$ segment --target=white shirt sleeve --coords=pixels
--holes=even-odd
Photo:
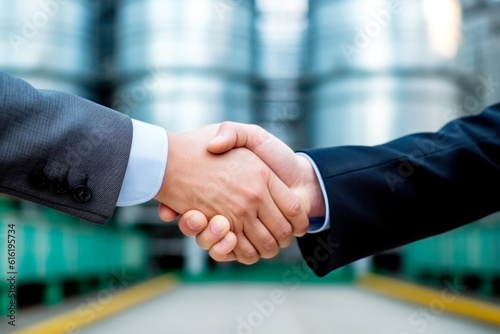
[[[311,234],[320,232],[326,230],[330,228],[330,218],[327,192],[320,172],[317,166],[313,160],[310,156],[302,152],[298,152],[295,154],[303,156],[310,162],[315,172],[321,188],[323,194],[325,206],[325,217],[316,217],[310,219],[310,225],[307,233]]]
[[[131,150],[127,168],[125,176],[119,196],[117,206],[130,206],[144,203],[154,198],[160,190],[166,169],[168,153],[168,137],[166,131],[161,127],[153,125],[132,119],[133,127],[133,134]]]

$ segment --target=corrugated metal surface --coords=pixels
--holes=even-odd
[[[302,148],[305,143],[303,122],[305,114],[305,110],[301,87],[301,79],[304,73],[305,67],[308,21],[307,22],[308,0],[279,1],[273,0],[263,0],[257,2],[256,43],[256,75],[258,75],[258,82],[256,86],[256,110],[257,122],[270,132],[294,148]]]
[[[88,87],[92,85],[96,78],[98,59],[97,49],[98,37],[98,32],[95,28],[98,11],[95,1],[74,0],[58,1],[18,0],[20,1],[0,1],[0,30],[2,37],[0,41],[0,70],[23,78],[38,88],[61,90],[87,97],[92,97],[91,91]]]
[[[228,4],[202,0],[175,1],[171,0],[125,0],[119,8],[117,19],[117,69],[116,76],[118,87],[114,99],[113,107],[128,113],[133,117],[160,125],[171,130],[187,130],[211,123],[228,120],[251,122],[252,101],[250,73],[252,67],[253,29],[254,9],[252,0],[242,4]]]
[[[406,134],[423,131],[434,131],[458,114],[462,89],[460,81],[463,75],[459,68],[459,49],[461,45],[461,10],[459,1],[449,0],[437,3],[425,0],[401,1],[379,1],[311,0],[310,17],[309,101],[310,105],[308,135],[310,146],[350,145],[370,145],[379,144]]]

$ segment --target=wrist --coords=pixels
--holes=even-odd
[[[155,199],[161,202],[168,198],[172,198],[172,194],[169,190],[175,189],[176,185],[174,184],[175,180],[174,175],[178,175],[175,170],[178,168],[178,154],[177,152],[180,147],[180,144],[178,138],[179,134],[171,132],[167,132],[167,135],[170,146],[168,152],[168,163],[165,172],[162,185],[158,193],[155,197]]]
[[[302,179],[300,189],[297,193],[305,208],[309,218],[314,217],[325,217],[325,206],[323,193],[316,173],[313,167],[306,157],[298,156]]]
[[[204,172],[206,169],[218,167],[219,166],[211,167],[213,163],[212,159],[213,155],[207,152],[205,144],[215,135],[214,127],[207,127],[196,131],[183,133],[167,132],[169,142],[168,161],[164,178],[160,191],[155,198],[175,211],[182,214],[187,211],[195,208],[207,215],[215,213],[201,210],[202,207],[206,209],[209,207],[209,201],[206,196],[200,196],[200,192],[207,191],[207,183],[211,176]]]

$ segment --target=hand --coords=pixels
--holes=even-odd
[[[291,148],[274,136],[262,128],[256,125],[231,122],[225,122],[220,125],[216,137],[211,140],[207,146],[208,151],[215,154],[220,154],[228,151],[234,148],[244,147],[250,150],[254,153],[290,188],[298,195],[306,210],[308,217],[321,217],[325,215],[325,205],[322,192],[313,168],[309,161],[304,157],[295,154]]]
[[[223,155],[210,154],[206,149],[207,144],[217,131],[218,125],[213,125],[187,133],[168,133],[169,141],[169,151],[167,169],[161,190],[155,198],[172,210],[181,213],[196,209],[206,217],[211,218],[221,214],[230,222],[231,228],[238,240],[233,252],[240,262],[248,264],[256,262],[260,257],[267,258],[274,257],[279,251],[279,247],[287,247],[292,242],[292,232],[301,235],[305,234],[308,224],[307,215],[299,200],[290,190],[255,154],[243,148],[233,150]],[[168,208],[162,207],[159,214],[163,217],[162,210],[168,212]]]
[[[223,153],[235,147],[244,147],[251,150],[269,166],[284,183],[292,189],[300,199],[309,217],[321,217],[325,215],[325,205],[320,186],[313,168],[307,159],[294,153],[289,147],[260,127],[253,125],[225,122],[220,127],[216,137],[208,144],[207,149],[212,153]],[[227,251],[227,244],[218,244],[215,237],[206,238],[209,233],[201,233],[195,229],[191,229],[188,222],[192,225],[207,226],[207,218],[201,214],[191,211],[182,216],[179,221],[180,229],[187,235],[196,235],[198,244],[205,249],[209,248],[211,257],[218,261],[227,261],[235,258],[239,260],[238,256]],[[223,217],[218,217],[217,222],[221,224]]]
[[[230,231],[231,226],[228,220],[224,217],[219,215],[214,217],[208,223],[206,217],[200,211],[192,210],[182,215],[183,223],[179,225],[181,232],[188,236],[196,237],[196,241],[200,248],[209,251],[210,256],[220,262],[225,262],[237,260],[235,253],[233,251],[237,243],[236,235]]]

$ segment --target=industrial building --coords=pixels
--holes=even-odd
[[[124,113],[137,120],[159,125],[170,131],[186,131],[226,120],[258,124],[295,149],[347,145],[378,145],[410,133],[436,131],[453,118],[480,113],[487,106],[500,102],[500,0],[19,0],[0,0],[0,71],[24,79],[37,88],[72,93]],[[100,226],[24,201],[0,194],[0,296],[0,333],[52,334],[61,333],[323,333],[334,330],[344,333],[445,334],[500,333],[500,215],[494,214],[467,226],[357,261],[319,278],[305,265],[296,242],[276,257],[251,266],[234,263],[216,263],[189,238],[183,236],[174,222],[166,224],[157,217],[157,201],[135,206],[118,208],[106,226]],[[9,256],[9,236],[15,230],[16,240],[15,256]]]

